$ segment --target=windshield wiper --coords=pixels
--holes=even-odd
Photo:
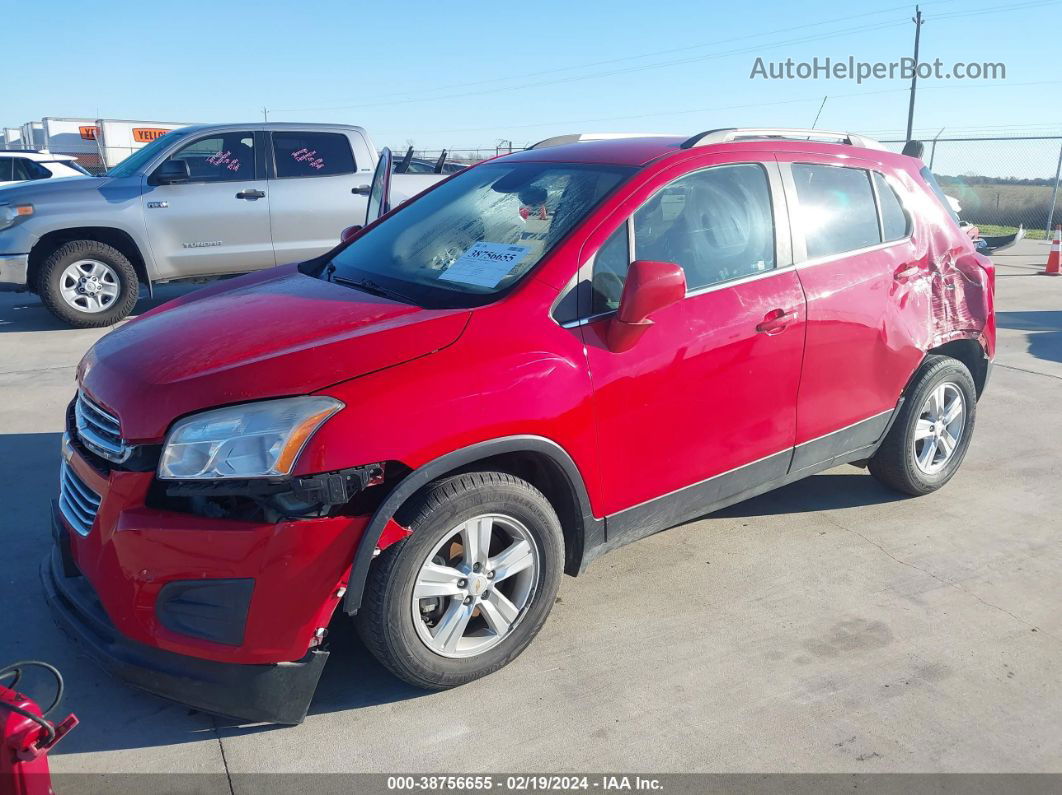
[[[382,286],[372,280],[364,279],[353,279],[334,275],[334,270],[328,273],[329,279],[332,283],[342,284],[362,291],[371,294],[410,304],[417,305],[416,301],[402,293]]]

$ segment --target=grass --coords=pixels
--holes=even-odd
[[[972,221],[973,225],[977,226],[983,236],[995,236],[1011,234],[1017,232],[1017,226],[1010,226],[991,224],[983,224]],[[1036,240],[1043,240],[1047,239],[1044,229],[1040,228],[1032,229],[1026,228],[1025,233],[1025,239]]]
[[[1006,234],[1015,231],[1019,223],[1025,225],[1028,239],[1043,239],[1045,226],[1049,215],[1052,193],[1051,187],[1012,185],[962,185],[954,184],[944,188],[945,193],[958,199],[962,207],[960,214],[962,218],[978,225],[985,234],[996,234],[995,230],[1001,230],[998,234]],[[1058,220],[1062,221],[1062,214]]]

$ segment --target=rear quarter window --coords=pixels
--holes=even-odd
[[[885,243],[900,240],[910,235],[910,220],[898,195],[881,173],[873,172],[873,178],[881,212],[883,236]]]
[[[276,170],[278,178],[295,177],[312,177],[351,174],[357,170],[348,136],[337,133],[297,132],[274,132],[272,136]]]
[[[929,186],[932,192],[946,212],[957,224],[960,223],[960,219],[933,174],[928,167],[923,167],[919,172],[921,176]]]

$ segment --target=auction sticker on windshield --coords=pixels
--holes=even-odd
[[[481,242],[477,242],[463,254],[439,276],[439,280],[445,280],[491,288],[497,286],[525,256],[529,250],[527,246]]]

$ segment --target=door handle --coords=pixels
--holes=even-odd
[[[766,314],[763,319],[756,327],[756,332],[770,335],[774,335],[783,331],[796,317],[796,312],[791,310],[784,310],[779,308],[771,311]]]
[[[234,194],[237,199],[255,200],[266,196],[265,192],[255,189],[246,189]]]
[[[364,185],[357,186],[351,189],[351,194],[362,195],[366,195],[370,194],[371,186],[367,184],[362,184]]]

